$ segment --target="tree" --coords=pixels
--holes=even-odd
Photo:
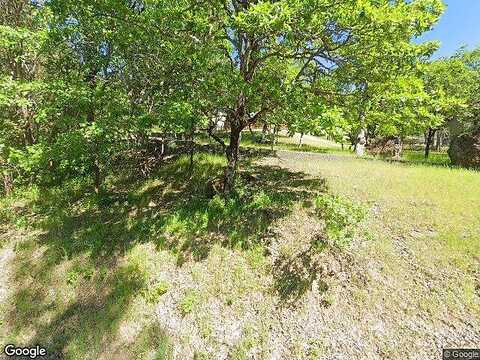
[[[250,124],[271,116],[280,108],[287,106],[291,95],[300,91],[313,93],[322,98],[326,98],[321,87],[325,77],[337,72],[347,72],[367,63],[366,57],[373,73],[386,69],[382,59],[389,59],[389,65],[399,57],[406,57],[413,63],[417,57],[415,50],[417,46],[411,44],[411,38],[428,29],[438,18],[443,8],[441,2],[436,0],[398,1],[351,1],[333,2],[329,0],[305,1],[248,1],[230,0],[226,1],[214,1],[199,6],[204,10],[198,13],[208,15],[208,34],[201,34],[211,40],[212,52],[219,56],[217,66],[211,70],[206,88],[211,97],[218,96],[217,103],[225,114],[230,125],[229,144],[223,144],[228,161],[225,173],[224,192],[228,193],[234,188],[239,151],[241,131]],[[346,93],[356,85],[344,80],[342,92]],[[197,18],[196,22],[207,22],[205,18]],[[396,68],[389,66],[390,72]]]
[[[425,158],[428,158],[433,141],[436,132],[446,127],[449,121],[463,113],[465,113],[471,85],[474,78],[471,72],[461,60],[457,58],[440,59],[427,64],[422,69],[426,92],[430,96],[432,104],[432,111],[437,117],[437,121],[428,125],[427,128],[425,151]]]
[[[13,190],[14,173],[18,173],[22,170],[14,163],[13,157],[18,150],[32,149],[37,142],[40,125],[36,116],[39,100],[38,93],[41,86],[42,69],[41,48],[45,35],[45,19],[39,11],[35,2],[30,3],[19,0],[14,0],[0,3],[0,142],[0,166],[2,170],[4,190],[7,194]]]
[[[381,28],[380,33],[387,32],[376,39],[370,38],[371,44],[368,51],[359,49],[354,53],[352,62],[336,69],[334,75],[340,97],[337,101],[341,105],[350,125],[351,132],[349,136],[359,155],[364,154],[356,144],[360,143],[365,144],[375,135],[394,136],[401,137],[407,128],[411,128],[419,113],[413,108],[425,103],[425,95],[422,89],[419,67],[438,47],[438,43],[430,42],[419,44],[412,44],[412,39],[428,29],[436,22],[443,11],[443,5],[439,2],[420,2],[408,4],[399,1],[390,13],[377,14],[377,20],[383,16],[389,16],[393,23],[387,22],[388,28]],[[414,26],[410,23],[411,19],[417,19]]]
[[[50,53],[44,65],[41,116],[45,124],[40,142],[43,162],[47,160],[56,173],[90,174],[97,193],[114,157],[134,146],[130,142],[142,143],[152,129],[193,134],[196,129],[205,131],[222,145],[228,161],[225,171],[224,191],[227,196],[234,188],[239,158],[240,137],[243,129],[256,122],[325,131],[343,139],[344,132],[367,125],[367,113],[379,103],[371,99],[378,89],[406,67],[412,68],[431,45],[413,45],[411,39],[429,28],[438,18],[442,10],[441,0],[394,1],[388,0],[313,0],[275,1],[223,0],[205,1],[183,0],[171,1],[53,0],[39,3],[35,6],[51,16],[43,29],[48,36],[43,48]],[[230,140],[225,142],[214,132],[215,118],[226,115]],[[335,107],[343,98],[360,99],[359,103],[350,100],[349,111]],[[340,113],[351,114],[357,116],[341,117]]]
[[[165,20],[153,22],[153,16],[160,16],[156,7],[146,8],[144,3],[133,1],[92,1],[55,0],[44,4],[52,14],[52,19],[49,23],[48,40],[47,46],[51,54],[47,65],[49,101],[45,109],[51,128],[48,141],[49,155],[54,161],[58,173],[91,176],[95,192],[100,192],[103,180],[109,173],[115,161],[138,144],[142,146],[154,126],[160,126],[160,107],[164,115],[169,113],[166,103],[178,101],[172,95],[171,86],[173,79],[166,83],[164,74],[169,71],[173,76],[174,59],[172,55],[167,60],[168,48],[157,45],[159,32],[163,36]],[[171,95],[167,102],[165,94]]]
[[[450,79],[455,79],[455,95],[466,100],[463,110],[449,115],[448,126],[451,138],[449,151],[448,152],[453,164],[468,167],[480,168],[480,103],[479,99],[480,83],[480,47],[472,51],[468,51],[461,49],[456,55],[452,57],[451,61],[460,61],[463,66],[457,65],[456,70]]]

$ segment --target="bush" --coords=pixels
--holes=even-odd
[[[192,289],[189,289],[182,300],[179,304],[179,309],[183,317],[190,313],[199,302],[200,300],[198,292]]]
[[[325,231],[328,241],[333,245],[339,247],[348,246],[354,238],[355,232],[358,225],[365,217],[366,213],[362,206],[354,204],[349,200],[340,196],[326,194],[318,196],[315,201],[316,208],[318,213],[325,223]]]
[[[160,282],[151,288],[147,289],[143,292],[143,296],[148,303],[154,304],[158,302],[161,296],[165,294],[169,289],[169,285],[168,283],[164,281],[160,281]]]

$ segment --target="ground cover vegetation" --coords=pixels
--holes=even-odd
[[[100,0],[12,0],[0,3],[0,263],[0,344],[45,345],[51,359],[325,359],[342,357],[396,359],[437,357],[443,347],[473,347],[480,342],[480,178],[476,169],[480,164],[480,51],[461,49],[451,58],[430,60],[439,43],[412,41],[437,23],[445,7],[440,0],[297,0],[291,1],[207,0]]]

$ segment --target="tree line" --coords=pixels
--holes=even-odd
[[[222,189],[226,195],[235,188],[242,131],[254,125],[288,128],[292,132],[326,134],[338,140],[362,141],[358,135],[402,138],[408,135],[427,133],[427,156],[435,131],[448,127],[454,137],[451,158],[469,167],[470,162],[456,159],[458,152],[465,152],[466,135],[473,145],[479,134],[478,108],[480,50],[460,51],[451,58],[431,61],[430,57],[438,47],[438,42],[417,43],[413,40],[432,28],[442,14],[444,6],[441,0],[276,0],[9,0],[0,2],[0,160],[5,194],[11,193],[15,185],[29,182],[58,183],[75,176],[90,176],[95,191],[101,191],[103,179],[130,154],[138,154],[148,146],[152,133],[180,135],[189,140],[201,132],[218,142],[227,159]],[[216,126],[219,118],[225,118],[229,138],[219,136]]]

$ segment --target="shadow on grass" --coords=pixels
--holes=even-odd
[[[311,248],[293,257],[281,257],[276,261],[274,270],[275,274],[275,288],[279,294],[282,304],[295,304],[308,290],[312,288],[313,282],[318,280],[321,273],[321,267],[319,261],[316,259],[318,252]],[[321,288],[321,292],[325,292],[328,288],[324,282],[320,280]]]
[[[370,160],[378,160],[386,162],[391,163],[403,164],[409,166],[427,166],[445,168],[459,168],[451,163],[450,159],[446,153],[431,153],[429,158],[425,159],[423,152],[419,151],[407,150],[402,155],[401,159],[396,159],[391,156],[374,156],[370,155],[364,158]]]
[[[134,210],[131,231],[138,236],[140,241],[155,241],[158,247],[167,249],[178,255],[179,264],[189,259],[201,260],[207,257],[212,246],[219,242],[226,247],[247,249],[253,245],[263,242],[267,229],[273,221],[290,213],[295,202],[309,199],[315,194],[325,190],[325,181],[321,179],[310,179],[305,173],[291,172],[279,167],[245,164],[247,171],[240,173],[237,192],[225,201],[218,196],[212,196],[211,180],[221,176],[223,167],[223,158],[215,166],[206,168],[201,162],[197,164],[195,172],[192,176],[188,176],[184,164],[180,161],[167,168],[163,169],[159,175],[163,180],[138,193],[134,203],[145,203],[149,198],[149,207]]]
[[[34,238],[18,244],[15,265],[15,282],[18,286],[14,295],[14,307],[6,317],[13,339],[26,331],[35,334],[33,343],[47,346],[52,359],[73,358],[96,358],[114,341],[120,322],[135,298],[145,286],[145,274],[135,266],[120,261],[135,244],[150,242],[176,255],[179,267],[186,261],[199,261],[207,257],[213,245],[219,243],[225,247],[245,249],[268,241],[268,227],[276,220],[289,214],[296,202],[307,202],[326,188],[324,179],[309,178],[305,173],[293,172],[278,167],[254,165],[251,160],[263,154],[257,152],[249,155],[239,179],[238,190],[232,197],[225,201],[218,196],[212,196],[211,181],[222,174],[224,157],[203,153],[196,157],[194,170],[190,172],[188,157],[182,157],[165,165],[149,180],[127,180],[128,176],[116,176],[108,181],[109,191],[99,197],[85,194],[86,184],[80,180],[60,188],[41,190],[35,200],[26,205],[34,211],[30,226],[39,234]],[[305,279],[284,272],[283,293],[293,293],[300,296],[310,280],[315,278],[316,265],[310,264],[306,253],[304,265],[311,274]],[[62,288],[65,293],[56,293],[56,288]],[[160,340],[164,348],[169,340]]]
[[[66,348],[71,358],[95,358],[96,354],[102,353],[102,349],[108,349],[108,344],[113,342],[123,315],[125,311],[130,305],[135,295],[145,284],[137,269],[130,267],[122,267],[104,280],[89,281],[89,285],[77,287],[76,299],[45,325],[41,325],[36,329],[37,335],[31,344],[48,344],[50,359],[63,359]]]

